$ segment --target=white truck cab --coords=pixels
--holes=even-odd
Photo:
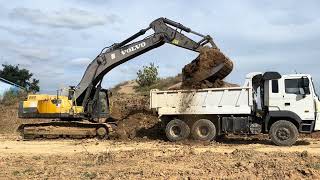
[[[265,81],[265,94],[264,98],[265,106],[268,107],[269,116],[284,117],[289,117],[296,122],[299,126],[299,132],[311,133],[314,130],[320,130],[320,121],[316,121],[318,116],[319,100],[314,87],[311,76],[308,74],[293,74],[291,75],[283,75],[280,79],[276,79]]]
[[[307,74],[303,74],[281,75],[277,72],[254,72],[248,74],[243,87],[217,88],[182,90],[172,90],[166,91],[152,90],[150,93],[150,108],[154,110],[158,113],[160,119],[166,127],[165,129],[168,139],[172,141],[178,141],[192,136],[195,140],[209,141],[221,135],[230,133],[237,134],[251,134],[268,133],[275,144],[283,146],[293,145],[296,141],[299,133],[311,133],[320,129],[320,103],[313,84],[311,76]]]

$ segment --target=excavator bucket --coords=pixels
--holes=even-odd
[[[230,74],[233,68],[233,64],[231,60],[222,53],[219,49],[207,47],[205,47],[200,50],[200,53],[198,57],[190,63],[185,66],[182,71],[183,80],[182,83],[182,87],[187,88],[204,88],[204,84],[212,84],[208,86],[210,87],[217,88],[222,84],[215,81],[220,81]]]

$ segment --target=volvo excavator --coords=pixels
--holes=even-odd
[[[109,105],[108,91],[102,88],[101,84],[105,75],[114,68],[125,62],[151,50],[159,47],[166,43],[193,51],[198,52],[205,46],[207,46],[218,49],[212,38],[208,35],[202,35],[181,24],[166,18],[159,18],[151,22],[147,28],[141,30],[123,41],[104,48],[101,52],[88,66],[79,84],[76,86],[68,88],[67,93],[54,95],[39,94],[29,95],[25,101],[19,103],[19,118],[42,118],[51,119],[48,122],[23,124],[18,128],[24,139],[37,138],[53,138],[66,137],[79,138],[92,137],[107,138],[109,134],[116,126],[116,121],[110,116]],[[232,69],[232,64],[225,63],[213,70],[213,73],[208,76],[209,79],[215,78],[222,79],[228,75]],[[184,34],[183,32],[198,36],[202,39],[197,42]],[[135,40],[150,30],[154,30],[152,34],[140,40]]]

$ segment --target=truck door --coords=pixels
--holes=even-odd
[[[295,113],[303,120],[314,120],[315,118],[315,109],[314,100],[312,94],[310,86],[311,83],[309,83],[309,92],[305,92],[304,88],[301,87],[302,78],[285,78],[283,79],[282,79],[284,87],[284,89],[282,89],[282,97],[283,101],[278,103],[282,103],[282,105],[280,105],[280,109],[286,111],[290,111]]]

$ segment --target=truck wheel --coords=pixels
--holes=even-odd
[[[191,132],[193,137],[195,140],[206,141],[210,141],[214,139],[216,135],[216,128],[214,124],[209,120],[205,119],[202,119],[198,120],[193,124]]]
[[[175,120],[171,120],[166,126],[166,128],[165,130],[167,138],[171,141],[179,141],[188,138],[188,137],[190,134],[190,129],[188,125],[183,121],[178,119],[173,119]]]
[[[279,146],[290,146],[294,144],[297,140],[299,132],[298,132],[297,128],[292,122],[284,120],[279,120],[271,125],[271,126],[269,134],[273,143]]]

